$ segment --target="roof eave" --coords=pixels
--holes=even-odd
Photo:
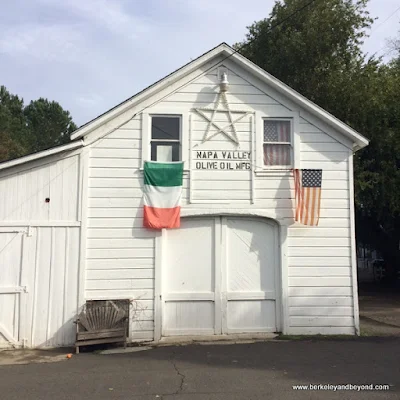
[[[76,141],[60,146],[54,147],[54,148],[42,151],[15,159],[7,161],[0,163],[0,170],[4,170],[18,165],[53,155],[63,152],[76,149],[83,146],[83,142],[81,139],[80,141]]]

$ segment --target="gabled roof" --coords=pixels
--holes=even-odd
[[[354,150],[360,149],[368,145],[369,140],[359,133],[338,119],[279,80],[237,52],[231,47],[225,43],[223,43],[192,61],[150,86],[79,128],[71,135],[71,139],[75,140],[83,137],[109,121],[133,107],[138,106],[141,102],[159,91],[176,82],[181,78],[199,68],[213,59],[218,56],[228,57],[235,62],[258,78],[289,99],[337,130],[354,143]]]
[[[304,109],[319,118],[342,134],[353,142],[355,151],[368,145],[369,140],[353,129],[282,82],[237,52],[231,47],[224,42],[216,47],[180,68],[111,109],[101,115],[78,128],[71,136],[72,142],[59,146],[12,160],[0,163],[0,170],[5,169],[31,161],[66,151],[75,149],[85,145],[82,140],[79,140],[93,131],[131,108],[139,106],[142,101],[150,97],[159,91],[169,86],[178,81],[186,75],[211,62],[213,58],[220,56],[231,59],[237,63],[243,68]],[[138,114],[142,111],[139,107]],[[105,132],[103,136],[109,133]]]

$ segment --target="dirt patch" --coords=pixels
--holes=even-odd
[[[72,353],[71,349],[60,349],[38,350],[27,350],[23,349],[13,350],[4,350],[0,351],[0,366],[9,365],[29,364],[34,363],[46,363],[53,362],[68,361],[67,355]]]
[[[400,294],[396,291],[386,291],[379,288],[371,288],[360,290],[359,303],[360,322],[362,335],[375,336],[400,336]]]

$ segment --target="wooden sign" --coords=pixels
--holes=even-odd
[[[226,170],[230,171],[235,170],[251,170],[251,152],[247,151],[212,151],[195,151],[195,160],[194,165],[195,169],[200,170]]]

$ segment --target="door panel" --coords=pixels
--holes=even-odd
[[[227,229],[226,242],[227,308],[226,332],[263,332],[276,330],[275,297],[276,274],[275,270],[276,260],[276,231],[274,226],[256,219],[226,218]]]
[[[188,220],[182,219],[180,229],[166,231],[165,266],[163,273],[163,291],[164,301],[163,324],[163,335],[174,335],[214,333],[215,266],[214,253],[215,218],[209,219],[196,219]]]
[[[213,217],[215,218],[182,219],[180,229],[166,231],[165,246],[163,252],[163,279],[162,283],[163,303],[163,336],[232,333],[261,332],[276,331],[277,243],[277,231],[275,225],[258,219]]]

